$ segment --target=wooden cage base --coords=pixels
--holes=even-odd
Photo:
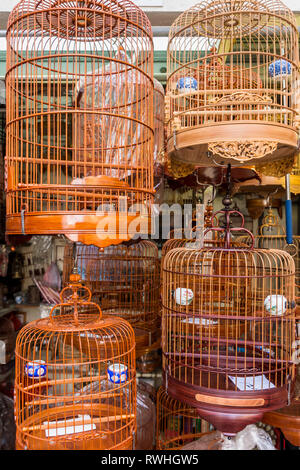
[[[189,405],[197,409],[201,417],[210,423],[219,431],[227,435],[234,435],[245,428],[248,424],[252,424],[262,420],[264,413],[268,410],[276,410],[286,405],[288,399],[288,395],[286,387],[275,388],[271,389],[252,392],[238,392],[219,390],[219,391],[189,384],[178,380],[168,375],[167,380],[164,373],[164,385],[171,397],[184,402]]]
[[[75,404],[72,406],[58,406],[41,411],[24,420],[21,425],[17,427],[16,440],[16,450],[131,450],[133,445],[133,431],[134,415],[127,414],[121,408],[99,404],[91,404]],[[96,426],[95,430],[57,436],[46,437],[45,429],[58,427],[56,422],[60,420],[74,419],[74,415],[82,415],[92,413],[93,417],[91,421]],[[43,425],[44,420],[52,424]],[[119,422],[119,429],[115,427],[117,422]],[[129,428],[125,433],[125,427]]]
[[[138,227],[141,235],[148,234],[151,229],[151,218],[147,215],[134,215],[126,213],[122,214],[116,213],[110,215],[93,212],[89,213],[58,213],[54,215],[46,213],[44,214],[25,214],[22,225],[22,218],[20,214],[14,215],[8,215],[6,219],[6,235],[42,235],[63,234],[73,242],[80,242],[89,245],[94,245],[100,247],[104,247],[112,245],[117,245],[123,242],[128,241],[135,235],[129,229],[131,223]]]
[[[286,126],[277,124],[228,122],[223,124],[214,124],[198,127],[186,129],[181,129],[176,132],[175,143],[173,134],[168,137],[167,151],[169,155],[179,162],[186,163],[197,166],[216,166],[219,164],[231,164],[240,166],[271,161],[292,156],[296,153],[298,144],[298,137],[296,131]],[[224,143],[229,144],[234,144],[237,142],[250,142],[254,144],[248,156],[242,155],[231,158],[225,155],[225,148],[221,155],[215,153],[211,159],[208,155],[209,145],[212,143]],[[277,144],[277,149],[271,153],[259,155],[260,150],[258,144],[255,148],[255,143],[264,144],[268,142],[273,142]]]
[[[291,405],[280,409],[265,413],[263,417],[263,422],[277,428],[280,428],[282,432],[288,441],[295,446],[300,447],[300,397],[297,397]]]

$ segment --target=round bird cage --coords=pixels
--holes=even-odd
[[[80,283],[80,277],[72,274],[69,285],[61,291],[61,303],[53,307],[49,317],[32,322],[26,325],[18,335],[16,347],[15,395],[16,435],[17,449],[38,450],[85,450],[132,449],[136,427],[136,397],[135,344],[134,333],[130,325],[121,318],[103,317],[100,307],[91,301],[91,292]]]
[[[260,420],[265,411],[287,405],[292,392],[295,368],[292,358],[292,345],[295,338],[295,266],[291,255],[283,251],[255,249],[253,235],[251,246],[234,246],[231,242],[231,234],[239,232],[251,235],[248,230],[242,227],[230,227],[230,217],[237,211],[227,208],[214,215],[222,214],[226,221],[223,227],[213,227],[205,231],[217,231],[224,236],[224,244],[220,247],[204,247],[200,249],[184,248],[173,249],[166,254],[163,265],[162,320],[162,339],[164,382],[169,395],[198,409],[199,415],[225,434],[235,434],[249,424]]]
[[[156,448],[159,450],[177,450],[188,443],[197,440],[210,430],[210,425],[205,421],[200,419],[197,410],[180,401],[170,397],[164,387],[160,387],[157,394],[157,409],[156,432]]]
[[[229,0],[221,1],[205,0],[180,15],[170,28],[167,56],[166,112],[168,153],[179,161],[192,164],[213,166],[223,162],[245,164],[268,161],[291,156],[296,152],[299,126],[299,62],[297,22],[292,12],[279,0],[265,0],[261,2],[250,0]]]
[[[288,245],[286,238],[286,234],[284,226],[281,224],[278,216],[274,214],[271,207],[269,207],[266,215],[263,219],[262,225],[259,228],[259,235],[255,237],[255,241],[258,248],[269,249],[278,249],[287,251],[293,256],[295,263],[296,274],[299,269],[298,263],[299,259],[299,254],[300,246],[298,237],[293,237],[293,243]]]
[[[154,203],[163,203],[164,179],[165,148],[165,137],[164,114],[164,99],[165,95],[164,88],[158,80],[154,78],[153,108],[154,118],[154,172],[153,170],[154,178],[154,186],[155,194]]]
[[[145,240],[127,245],[123,244],[102,248],[80,244],[66,245],[64,256],[63,281],[64,286],[75,267],[86,285],[90,288],[94,300],[101,305],[102,311],[111,316],[117,315],[128,321],[134,329],[136,337],[136,356],[138,357],[160,346],[160,298],[159,294],[160,284],[159,274],[160,270],[157,245],[150,241]]]
[[[164,88],[158,80],[154,78],[154,88],[153,101],[154,123],[154,165],[160,166],[163,174],[163,166],[162,153],[164,150],[165,141],[164,143],[164,101],[165,95]]]
[[[102,246],[120,243],[133,237],[127,230],[131,222],[140,223],[141,233],[148,233],[151,203],[153,199],[153,45],[151,25],[145,13],[129,0],[22,0],[9,15],[7,34],[7,151],[6,162],[7,184],[7,234],[64,234],[72,240]]]

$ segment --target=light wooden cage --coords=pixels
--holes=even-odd
[[[186,444],[190,442],[198,439],[210,430],[210,425],[199,417],[199,415],[196,409],[189,406],[185,403],[175,399],[168,395],[167,391],[164,387],[160,387],[157,394],[157,408],[156,431],[156,448],[159,450],[177,450]]]
[[[15,395],[16,445],[19,450],[103,450],[115,449],[124,450],[133,448],[136,430],[136,395],[135,342],[134,333],[128,322],[118,317],[103,317],[100,307],[91,301],[91,293],[86,287],[82,286],[78,275],[72,275],[70,284],[61,293],[61,304],[55,306],[48,317],[27,324],[18,335],[16,347]]]
[[[299,53],[297,24],[295,16],[280,0],[218,0],[204,0],[183,13],[175,20],[170,29],[167,56],[166,119],[167,127],[167,149],[171,157],[178,161],[199,165],[216,165],[221,162],[247,164],[256,161],[268,161],[280,158],[287,158],[296,152],[299,126]]]
[[[134,219],[140,223],[142,233],[148,233],[151,202],[153,198],[153,45],[151,25],[145,13],[129,0],[21,0],[9,15],[7,31],[7,139],[6,162],[7,184],[7,234],[64,234],[73,240],[104,246],[130,239],[127,227]]]

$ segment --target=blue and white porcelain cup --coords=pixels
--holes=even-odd
[[[128,379],[128,368],[124,364],[120,364],[117,363],[110,365],[107,370],[108,378],[109,381],[116,384],[123,383],[127,381]]]
[[[39,360],[36,361],[28,362],[25,366],[25,372],[28,377],[35,379],[39,379],[47,375],[47,367],[45,361]]]
[[[179,79],[177,83],[177,89],[179,93],[183,93],[195,91],[198,89],[198,85],[197,80],[192,77],[183,77]]]
[[[278,59],[270,64],[268,69],[270,77],[276,79],[280,79],[281,77],[286,78],[292,73],[292,68],[291,63],[283,59]]]

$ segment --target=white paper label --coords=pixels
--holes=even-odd
[[[74,419],[57,421],[55,423],[58,426],[55,428],[46,429],[45,432],[46,437],[52,437],[84,432],[94,430],[96,429],[96,425],[91,423],[87,424],[83,424],[77,425],[74,423],[79,422],[85,420],[90,421],[91,417],[88,415],[84,415]],[[55,422],[45,422],[42,424],[47,425],[52,424]]]
[[[242,391],[255,390],[262,390],[271,388],[275,388],[274,384],[273,384],[263,375],[259,375],[261,376],[249,377],[240,377],[228,376],[231,381],[236,385],[238,389]]]

